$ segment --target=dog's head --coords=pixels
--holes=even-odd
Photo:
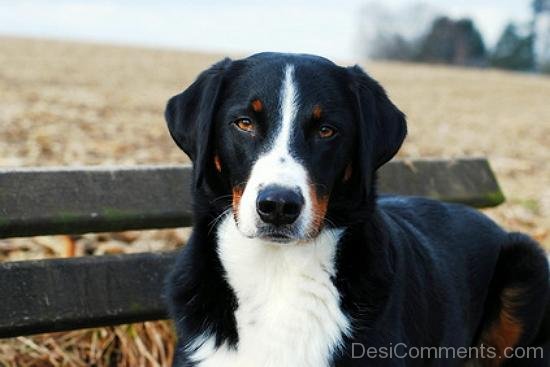
[[[189,88],[169,100],[165,114],[172,137],[194,162],[194,178],[196,193],[208,199],[211,208],[231,210],[240,231],[243,235],[280,243],[296,243],[315,237],[324,226],[340,225],[347,220],[353,220],[351,213],[360,213],[374,193],[374,171],[393,157],[403,142],[406,132],[405,116],[393,105],[380,85],[364,73],[359,67],[343,68],[323,58],[309,55],[262,53],[237,61],[225,59],[203,72]],[[224,202],[227,208],[219,207]]]

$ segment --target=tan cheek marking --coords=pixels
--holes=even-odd
[[[318,105],[315,105],[313,108],[312,115],[313,119],[318,120],[320,120],[322,116],[322,107]]]
[[[497,357],[491,360],[484,361],[486,367],[500,367],[505,360],[506,362],[505,353],[506,348],[512,348],[516,346],[523,332],[523,326],[520,321],[515,318],[514,311],[517,306],[516,300],[522,295],[519,289],[505,289],[501,296],[502,305],[500,313],[498,317],[487,331],[483,335],[481,340],[483,344],[494,347]],[[511,354],[508,350],[507,354]]]
[[[351,177],[352,173],[352,165],[351,163],[346,167],[343,180],[344,182],[348,181]]]
[[[320,232],[324,224],[324,221],[328,206],[329,196],[330,195],[326,195],[319,197],[315,185],[309,184],[310,199],[312,204],[313,218],[310,231],[310,235],[314,236]]]
[[[232,204],[233,214],[236,222],[238,222],[238,214],[240,202],[243,194],[244,190],[242,186],[237,186],[232,188]]]
[[[262,102],[258,99],[256,99],[251,102],[251,105],[254,112],[258,113],[263,111],[263,106]]]
[[[214,163],[217,171],[220,172],[221,172],[222,168],[221,170],[221,162],[219,156],[216,154],[214,157]]]

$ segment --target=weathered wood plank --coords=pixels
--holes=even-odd
[[[428,159],[395,161],[380,168],[379,190],[383,193],[405,195],[422,196],[449,202],[461,203],[479,208],[496,206],[504,202],[504,196],[493,173],[487,160],[482,158],[445,160],[441,159],[433,160]]]
[[[0,238],[52,234],[74,234],[79,233],[191,226],[191,200],[189,192],[191,177],[191,167],[160,166],[138,167],[47,169],[30,169],[0,170]],[[487,161],[483,159],[458,159],[454,160],[419,160],[390,162],[380,170],[380,192],[424,196],[446,201],[459,202],[478,207],[496,206],[505,200]]]
[[[20,169],[0,171],[0,238],[5,237],[116,231],[124,230],[178,227],[191,225],[190,174],[190,167],[160,166],[139,167],[134,167],[50,169]]]
[[[165,308],[161,296],[161,291],[164,278],[174,259],[174,254],[170,252],[107,256],[95,256],[66,259],[12,262],[0,263],[0,338],[24,335],[127,323],[160,319],[166,317]]]

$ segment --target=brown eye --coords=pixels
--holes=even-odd
[[[325,139],[329,138],[335,135],[336,134],[336,130],[330,126],[324,125],[319,128],[318,133],[320,138]]]
[[[234,122],[235,126],[236,126],[241,130],[246,132],[253,133],[255,129],[255,127],[253,123],[248,119],[244,118],[240,119],[239,119]]]

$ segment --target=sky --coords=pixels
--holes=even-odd
[[[384,21],[382,14],[398,19],[400,28],[418,30],[418,22],[408,11],[412,4],[418,4],[419,0],[304,0],[300,1],[282,0],[253,1],[249,0],[159,0],[155,1],[135,0],[88,1],[84,0],[0,0],[0,34],[64,39],[175,48],[222,53],[251,53],[261,51],[276,51],[312,53],[341,60],[358,61],[363,55],[364,48],[359,47],[362,25]],[[526,21],[530,18],[530,0],[424,0],[428,8],[435,13],[444,13],[455,17],[470,16],[476,21],[489,47],[494,44],[506,23],[511,20]]]

